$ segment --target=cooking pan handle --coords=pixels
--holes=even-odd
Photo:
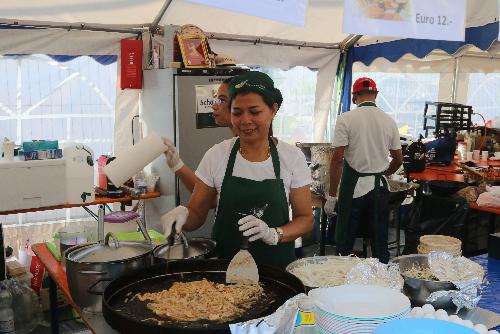
[[[95,291],[94,288],[99,284],[103,282],[109,282],[113,280],[112,278],[101,278],[95,282],[87,288],[87,292],[94,295],[102,295],[104,291]]]
[[[106,275],[107,273],[108,272],[94,271],[79,271],[79,274],[86,275]]]
[[[119,242],[117,238],[112,232],[108,232],[105,237],[105,246],[109,246],[109,240],[110,238],[113,239],[115,247],[115,248],[119,248]]]

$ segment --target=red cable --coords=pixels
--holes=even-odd
[[[481,151],[481,150],[485,143],[487,139],[487,132],[486,121],[483,115],[479,113],[473,113],[473,115],[479,115],[482,119],[484,123],[484,138],[482,140],[480,145],[478,149]]]

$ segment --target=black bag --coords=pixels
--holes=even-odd
[[[426,164],[426,149],[425,145],[421,141],[422,137],[420,137],[418,141],[411,144],[403,151],[403,167],[406,173],[410,173],[421,172],[425,170]]]
[[[469,208],[468,202],[464,199],[458,196],[444,197],[433,195],[420,195],[416,197],[409,215],[408,222],[405,231],[405,246],[403,254],[416,254],[420,236],[427,235],[445,235],[457,238],[463,241]]]

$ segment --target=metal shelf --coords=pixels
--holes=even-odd
[[[461,130],[465,130],[469,131],[472,124],[471,118],[473,111],[471,106],[455,103],[433,102],[425,102],[423,129],[425,130],[425,136],[428,137],[428,130],[433,129],[437,136],[447,133],[450,129],[454,129],[456,131]],[[428,108],[433,107],[435,108]]]

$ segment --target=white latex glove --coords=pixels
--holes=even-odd
[[[163,215],[162,215],[160,220],[163,228],[164,234],[167,238],[170,236],[173,224],[175,223],[177,233],[181,232],[182,228],[186,221],[188,216],[189,212],[187,208],[183,206],[177,206],[177,207]]]
[[[327,200],[324,206],[324,209],[327,216],[330,217],[335,215],[335,207],[338,200],[338,197],[335,197],[327,195],[326,200]]]
[[[173,173],[174,173],[184,166],[184,162],[180,159],[179,154],[174,144],[170,139],[163,137],[162,138],[164,143],[167,147],[167,149],[164,153],[166,158],[167,164]]]
[[[251,215],[248,215],[238,221],[239,231],[243,231],[243,236],[248,236],[250,242],[255,241],[261,239],[265,243],[269,245],[277,245],[279,237],[277,232],[275,228],[270,228],[265,222]]]

